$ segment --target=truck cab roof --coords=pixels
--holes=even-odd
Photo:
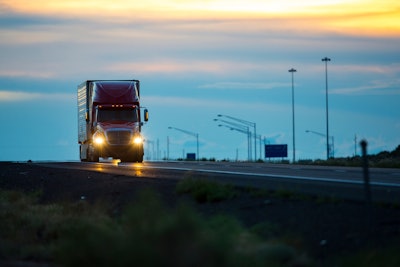
[[[92,81],[90,86],[93,86],[93,104],[133,104],[139,102],[139,81],[135,80],[124,80],[118,81]]]

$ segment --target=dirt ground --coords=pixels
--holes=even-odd
[[[86,200],[93,202],[98,200],[109,201],[117,211],[134,200],[137,192],[145,188],[151,188],[157,193],[167,206],[174,207],[177,203],[186,202],[205,216],[211,216],[217,214],[225,214],[236,217],[243,225],[249,228],[262,223],[269,225],[268,230],[265,234],[269,238],[283,239],[306,253],[321,263],[338,256],[355,254],[359,251],[372,250],[387,247],[400,247],[400,203],[374,203],[370,207],[364,203],[338,199],[320,198],[309,196],[279,193],[255,194],[246,189],[238,189],[240,192],[235,198],[214,203],[197,203],[188,196],[177,195],[175,191],[176,185],[176,180],[134,177],[75,170],[68,170],[43,167],[32,163],[16,163],[0,162],[0,189],[11,190],[21,190],[25,192],[42,191],[40,202],[44,203]]]

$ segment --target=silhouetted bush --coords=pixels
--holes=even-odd
[[[196,201],[200,203],[207,202],[215,202],[224,200],[229,199],[235,196],[236,192],[233,186],[226,184],[222,184],[215,182],[203,179],[197,179],[188,177],[190,178],[185,178],[179,181],[177,185],[176,192],[179,194],[190,194]]]

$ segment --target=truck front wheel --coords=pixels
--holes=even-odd
[[[81,144],[79,147],[79,154],[81,162],[86,162],[88,160],[87,157],[84,157],[82,149],[84,149]],[[88,154],[84,155],[87,156],[87,155]]]
[[[129,154],[127,155],[122,159],[121,159],[122,161],[131,162],[139,162],[139,163],[143,162],[143,151],[142,149],[138,149],[138,150],[133,151]]]
[[[142,163],[143,162],[144,150],[142,145],[140,148],[141,149],[136,150],[135,155],[136,153],[136,160],[137,162]]]
[[[99,162],[99,155],[98,151],[94,149],[90,149],[90,148],[89,146],[87,153],[87,155],[88,161],[93,162]]]

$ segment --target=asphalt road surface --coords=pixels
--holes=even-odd
[[[47,167],[84,170],[145,178],[172,179],[181,179],[185,177],[199,177],[236,185],[277,190],[288,190],[303,193],[356,200],[364,200],[366,196],[366,188],[362,168],[352,167],[338,167],[295,165],[287,165],[263,163],[223,162],[180,162],[170,161],[135,163],[122,163],[111,160],[98,163],[64,162],[43,162],[39,164]],[[387,202],[400,203],[400,169],[369,168],[369,185],[373,202]]]

